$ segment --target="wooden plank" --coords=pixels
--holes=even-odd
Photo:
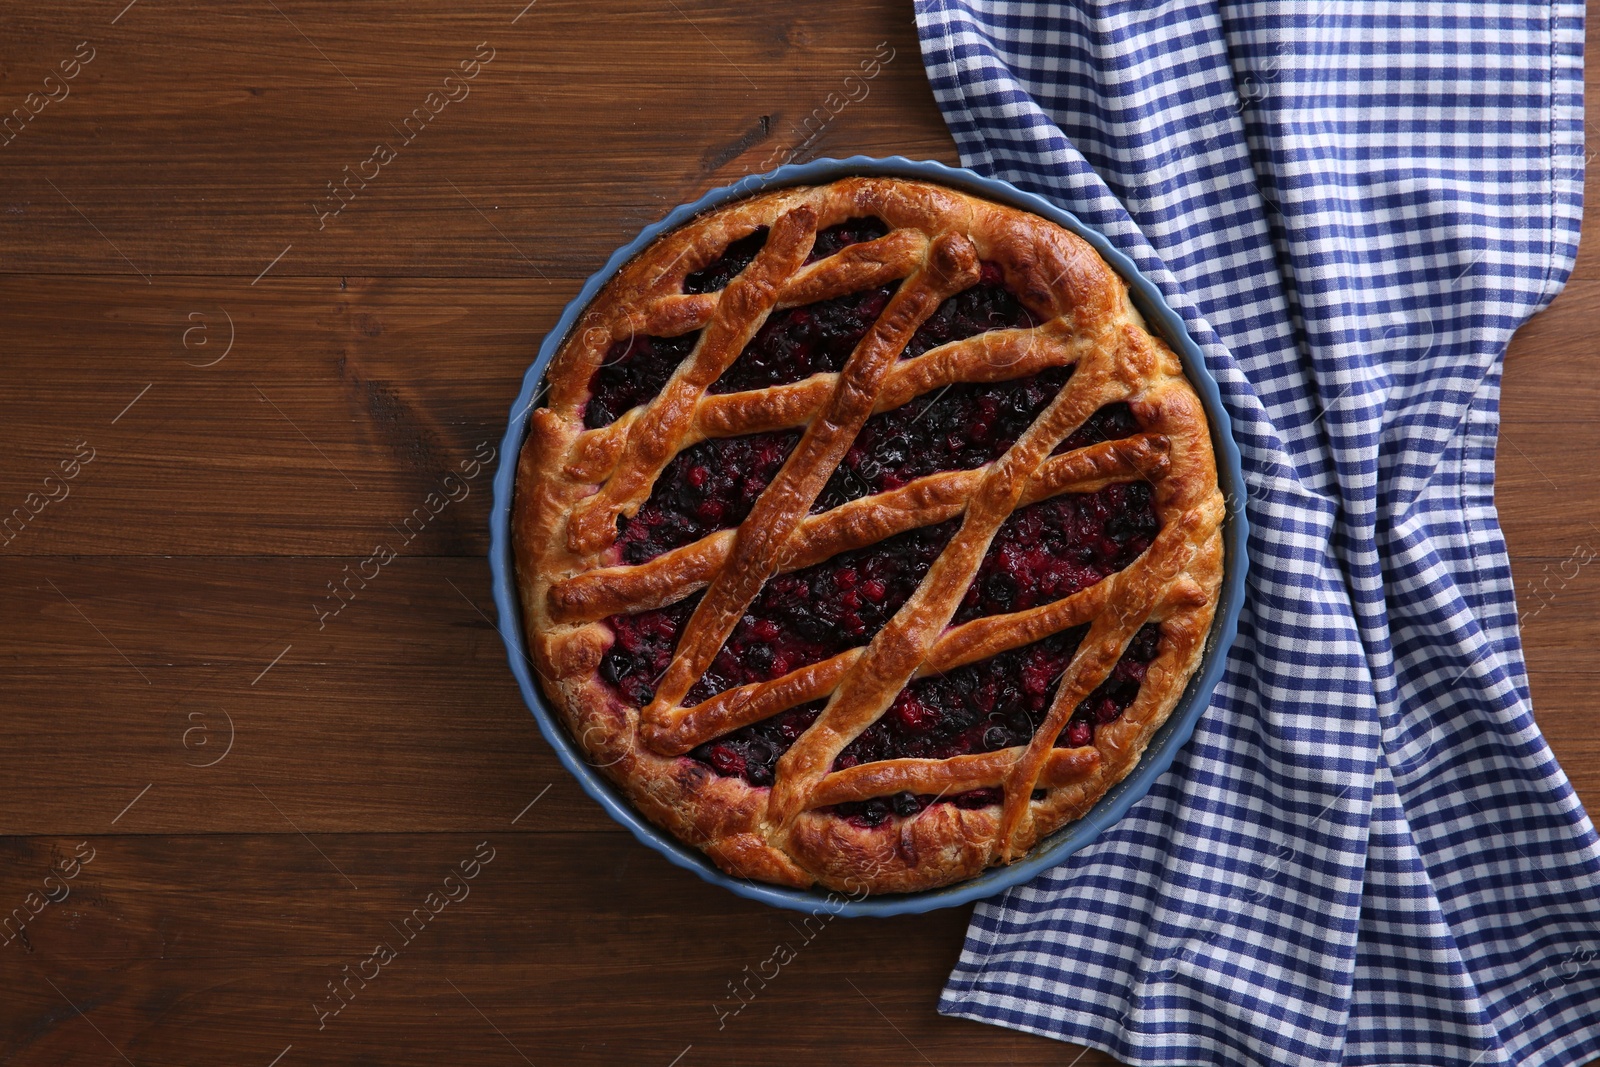
[[[454,672],[434,666],[354,665],[318,663],[313,645],[266,647],[254,664],[195,668],[107,667],[44,673],[5,672],[5,687],[12,707],[30,709],[26,744],[7,744],[7,788],[0,796],[0,833],[68,833],[77,828],[126,833],[459,831],[509,818],[542,794],[541,810],[554,809],[558,827],[611,833],[618,829],[555,760],[504,668]]]
[[[0,440],[18,459],[0,475],[0,515],[12,518],[5,554],[45,553],[369,554],[376,538],[410,535],[407,552],[481,554],[486,550],[487,501],[494,457],[523,373],[575,285],[505,281],[275,280],[257,287],[187,280],[148,286],[115,280],[9,280],[0,301],[16,311],[0,349],[30,384],[0,393]],[[448,506],[406,524],[450,474],[471,476]],[[69,486],[44,488],[46,479],[77,454],[90,458]],[[65,498],[56,503],[27,502],[34,492]],[[61,307],[84,309],[64,321]]]
[[[1548,743],[1586,807],[1593,807],[1595,798],[1600,796],[1600,737],[1596,736],[1594,720],[1594,693],[1600,682],[1600,672],[1559,674],[1548,672],[1529,673],[1535,717]],[[1592,664],[1592,656],[1583,656],[1584,660]]]
[[[1526,324],[1514,338],[1507,355],[1503,382],[1502,423],[1496,474],[1497,505],[1513,556],[1565,559],[1585,545],[1600,550],[1600,506],[1600,475],[1589,443],[1573,447],[1574,412],[1592,412],[1600,402],[1600,387],[1593,374],[1592,324],[1600,310],[1600,280],[1574,280],[1549,308]]]
[[[41,674],[104,667],[123,670],[137,684],[137,669],[204,668],[248,681],[289,642],[304,650],[285,664],[322,663],[357,672],[405,666],[496,680],[505,674],[505,650],[494,624],[487,563],[477,558],[399,555],[380,569],[363,557],[198,558],[194,557],[54,557],[0,560],[0,618],[10,619],[16,631],[0,650],[0,669]]]
[[[0,227],[0,272],[108,273],[144,279],[193,274],[252,278],[288,247],[272,275],[378,274],[573,278],[587,275],[622,241],[678,203],[785,159],[862,152],[955,160],[951,143],[930,97],[906,8],[891,3],[840,7],[814,0],[781,8],[621,0],[598,19],[592,4],[542,0],[520,17],[517,0],[469,9],[438,3],[368,2],[336,13],[307,0],[265,6],[140,4],[110,25],[125,0],[106,0],[69,13],[38,9],[8,16],[8,34],[21,54],[11,107],[88,39],[94,58],[2,151],[8,175]],[[462,63],[493,54],[473,78],[444,85]],[[166,45],[182,39],[181,63]]]
[[[14,943],[1,945],[0,995],[16,1009],[0,1014],[0,1044],[18,1067],[85,1060],[118,1062],[108,1043],[141,1067],[204,1062],[268,1063],[292,1045],[286,1064],[346,1064],[382,1052],[383,1063],[402,1065],[446,1062],[722,1064],[761,1062],[1048,1063],[1077,1053],[1045,1039],[938,1016],[929,1010],[960,943],[969,908],[877,921],[798,915],[741,900],[651,856],[619,835],[515,833],[500,818],[470,834],[430,835],[95,837],[34,838],[1,844],[0,901],[20,903],[68,858],[93,857],[50,885],[61,902],[45,906]],[[1091,1052],[1078,1065],[1114,1062]],[[74,1005],[92,1013],[93,1028],[75,1014]],[[379,943],[394,953],[372,963]]]

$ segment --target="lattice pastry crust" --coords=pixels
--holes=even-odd
[[[774,883],[879,893],[913,891],[955,882],[1025,855],[1042,837],[1080,816],[1133,767],[1202,659],[1224,563],[1219,528],[1224,515],[1207,421],[1174,353],[1147,330],[1118,275],[1081,239],[1045,219],[933,184],[861,177],[767,193],[715,210],[660,238],[604,286],[554,359],[518,465],[514,521],[518,581],[528,640],[543,689],[584,751],[643,813],[736,875]],[[694,702],[687,698],[767,580],[908,530],[955,519],[959,526],[908,599],[865,646]],[[835,758],[890,707],[905,685],[1086,624],[1042,721],[1028,743],[944,758],[892,758],[835,770]],[[976,469],[940,472],[815,513],[812,506],[868,418],[955,383],[1000,381],[1072,365],[1067,383],[1000,457]],[[1052,603],[951,624],[998,528],[1019,506],[1144,479],[1160,530],[1127,567]],[[618,517],[634,517],[674,455],[704,440],[796,427],[800,439],[741,523],[631,566],[618,557]],[[839,369],[780,386],[707,393],[772,313],[898,282],[893,296]],[[615,635],[606,618],[666,606],[704,591],[646,705],[634,708],[599,673]],[[596,368],[630,336],[682,337],[698,329],[698,340],[657,396],[600,428],[584,428]],[[777,761],[769,789],[685,755],[712,739],[807,702],[827,699],[823,711]],[[945,301],[996,269],[1034,325],[980,333],[901,359],[907,340]],[[1074,710],[1105,681],[1145,624],[1159,624],[1159,643],[1131,703],[1082,746],[1056,745]],[[755,259],[718,292],[685,293],[685,280],[762,226],[769,231]],[[1051,452],[1106,404],[1126,403],[1139,432],[1055,455]],[[806,263],[818,232],[861,218],[881,219],[887,233]],[[868,823],[839,814],[852,803],[904,795],[936,798],[911,815]],[[976,807],[936,801],[942,798],[999,788],[1001,802]]]

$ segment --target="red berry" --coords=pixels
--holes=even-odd
[[[727,745],[715,744],[710,747],[709,755],[712,766],[722,774],[726,776],[739,776],[743,774],[746,768],[746,762],[744,758]]]
[[[938,718],[937,711],[926,706],[913,695],[906,693],[901,696],[892,707],[892,711],[901,723],[909,730],[921,732],[931,727]]]

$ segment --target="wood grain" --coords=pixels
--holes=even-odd
[[[929,1008],[959,946],[966,916],[959,910],[914,919],[813,921],[737,899],[662,861],[625,835],[514,830],[504,816],[468,834],[112,836],[12,839],[5,847],[0,893],[19,898],[83,841],[93,853],[61,903],[48,905],[27,929],[28,947],[6,945],[8,1011],[0,1014],[0,1040],[15,1063],[118,1062],[110,1044],[140,1067],[203,1062],[267,1063],[289,1045],[295,1062],[416,1064],[523,1061],[570,1064],[668,1063],[692,1045],[694,1063],[807,1062],[823,1057],[910,1063],[1043,1062],[1063,1050],[1040,1039],[936,1016]],[[764,985],[745,982],[782,942],[796,957]],[[382,942],[396,952],[386,966],[360,966]],[[471,880],[460,877],[462,861],[493,854]],[[351,982],[337,1000],[328,985],[365,970],[370,982]],[[428,905],[452,874],[451,903]],[[529,829],[546,817],[540,806],[522,820]],[[418,907],[428,908],[429,921],[405,923]],[[75,1015],[73,1004],[89,1013],[99,1033]]]
[[[60,99],[0,146],[0,358],[8,372],[0,403],[0,679],[9,726],[0,742],[0,916],[25,903],[79,846],[95,850],[68,889],[0,947],[0,1062],[517,1064],[998,1063],[1108,1065],[1113,1059],[1028,1035],[941,1017],[933,1010],[971,910],[831,924],[808,939],[794,916],[738,900],[643,849],[581,792],[541,739],[512,682],[493,620],[485,560],[490,471],[424,524],[413,516],[446,475],[496,447],[524,370],[563,306],[617,245],[674,205],[783,159],[862,153],[956,160],[929,93],[906,4],[715,4],[522,0],[486,5],[380,2],[163,5],[155,0],[94,0],[7,12],[0,109],[5,114],[87,40],[95,51]],[[1572,422],[1600,399],[1587,357],[1600,294],[1595,252],[1586,245],[1569,291],[1518,335],[1506,364],[1498,501],[1513,557],[1538,718],[1583,797],[1600,796],[1600,745],[1590,727],[1600,570],[1571,560],[1600,541],[1596,449]],[[334,1016],[327,984],[355,969],[485,840],[496,858]],[[412,137],[399,125],[486,43],[494,57]],[[741,1010],[729,990],[785,941],[797,957]],[[379,142],[395,153],[335,216],[328,186],[368,160]],[[824,103],[866,59],[891,53],[864,98],[831,115]],[[332,592],[381,542],[397,551],[377,579]]]
[[[0,217],[0,269],[14,273],[93,273],[252,278],[288,245],[294,246],[273,274],[578,278],[596,269],[612,249],[672,207],[808,141],[804,155],[889,154],[954,161],[953,148],[928,91],[905,5],[710,5],[624,0],[607,4],[602,21],[591,4],[540,0],[513,24],[527,0],[473,6],[368,2],[332,8],[306,0],[245,7],[221,3],[164,7],[146,0],[109,25],[126,0],[99,0],[66,13],[38,7],[7,16],[18,55],[7,97],[21,97],[87,39],[96,51],[65,100],[47,106],[5,152],[7,209]],[[805,122],[882,43],[892,56],[863,99],[849,104],[812,140]],[[402,123],[484,41],[495,57],[423,127]],[[382,142],[396,154],[331,222],[313,208]]]

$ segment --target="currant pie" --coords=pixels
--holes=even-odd
[[[1042,837],[1080,816],[1132,769],[1202,659],[1223,572],[1223,511],[1207,417],[1172,350],[1146,328],[1119,277],[1083,239],[1036,215],[922,181],[856,177],[825,185],[772,191],[717,208],[660,237],[609,281],[581,315],[552,362],[519,459],[513,517],[518,584],[530,650],[545,693],[582,751],[648,817],[738,876],[779,884],[881,893],[940,887],[1024,856]]]

